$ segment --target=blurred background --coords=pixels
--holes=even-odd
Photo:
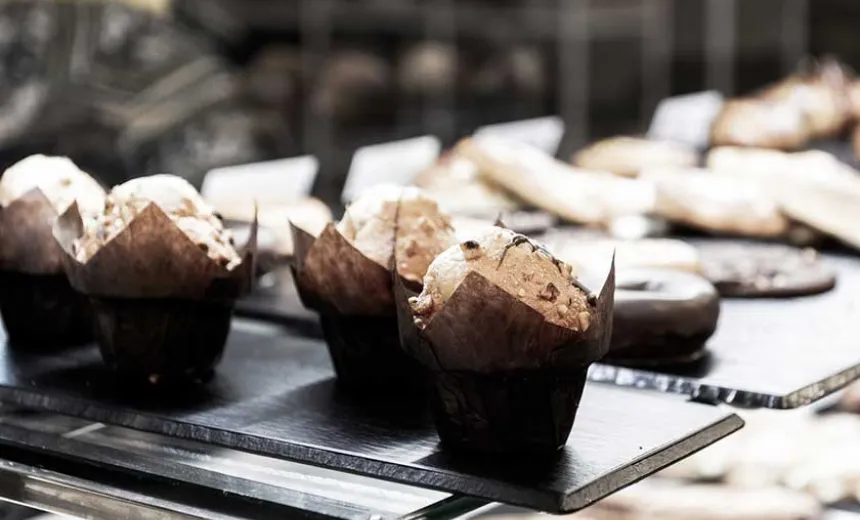
[[[852,0],[362,0],[128,0],[121,2],[30,0],[8,0],[0,6],[0,145],[5,164],[34,151],[68,155],[110,184],[132,175],[170,171],[198,181],[212,167],[309,153],[321,158],[321,172],[313,193],[327,202],[337,201],[351,155],[358,146],[425,134],[437,135],[446,146],[484,124],[549,115],[561,115],[568,130],[560,151],[562,156],[591,140],[619,133],[644,133],[658,102],[668,95],[712,89],[735,96],[786,76],[807,55],[834,54],[850,66],[860,64],[853,24],[860,6]]]

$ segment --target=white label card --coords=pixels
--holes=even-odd
[[[286,205],[309,196],[318,173],[319,165],[317,158],[312,156],[297,157],[218,168],[209,171],[204,178],[201,190],[203,197],[226,217],[230,218],[238,212],[243,213],[255,206]]]
[[[647,135],[651,139],[672,141],[684,143],[697,148],[704,148],[708,146],[710,138],[710,129],[713,122],[721,110],[724,103],[724,98],[722,94],[716,91],[707,91],[668,98],[660,102],[657,108]]]
[[[418,173],[431,166],[438,158],[441,151],[441,142],[431,135],[368,146],[358,149],[352,159],[342,195],[343,202],[350,203],[363,191],[370,187],[382,184],[392,184],[400,186],[410,185]]]
[[[477,129],[474,135],[478,137],[483,135],[492,136],[527,144],[538,148],[548,154],[555,156],[560,145],[565,129],[562,119],[556,116],[544,117],[485,126]]]

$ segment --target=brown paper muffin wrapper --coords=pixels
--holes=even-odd
[[[100,297],[92,297],[96,339],[104,361],[112,369],[133,381],[162,385],[180,384],[191,381],[204,382],[209,379],[222,356],[229,331],[233,304],[226,301],[207,302],[196,300],[166,299],[127,299]]]
[[[230,271],[212,259],[181,230],[172,221],[157,205],[151,204],[130,221],[127,226],[103,246],[86,262],[79,262],[74,255],[73,242],[83,234],[83,225],[77,206],[73,205],[59,217],[54,228],[54,236],[65,254],[62,256],[63,266],[73,287],[84,294],[117,298],[172,298],[203,301],[217,299],[234,300],[251,289],[256,253],[256,221],[253,225],[248,242],[239,250],[244,261]]]
[[[155,384],[206,380],[221,357],[229,331],[232,308],[236,299],[251,288],[256,250],[256,222],[252,226],[248,242],[240,251],[244,261],[230,271],[210,258],[180,230],[158,206],[150,204],[115,237],[104,245],[86,262],[79,262],[74,256],[72,244],[82,233],[83,226],[75,205],[59,217],[53,234],[64,252],[63,263],[73,288],[89,297],[93,307],[96,340],[106,363],[120,373]]]
[[[36,274],[57,274],[63,272],[63,252],[54,239],[52,229],[59,216],[53,206],[40,189],[34,189],[5,207],[0,208],[0,270]]]
[[[615,279],[614,260],[593,309],[591,325],[584,333],[563,328],[546,321],[544,316],[475,272],[468,274],[440,312],[422,330],[415,326],[407,298],[416,294],[395,278],[395,294],[402,345],[410,355],[429,370],[435,393],[433,409],[441,442],[452,449],[469,452],[551,454],[564,446],[575,418],[585,381],[588,366],[605,355],[610,345]]]
[[[0,274],[0,312],[9,342],[13,347],[25,347],[29,350],[50,351],[66,346],[85,344],[93,339],[92,311],[88,299],[72,289],[64,273],[50,274],[34,274],[2,270]]]
[[[52,229],[58,217],[56,210],[40,189],[34,189],[5,207],[0,207],[0,311],[10,344],[17,346],[25,346],[29,349],[50,350],[67,345],[83,344],[92,339],[91,310],[87,299],[79,296],[73,291],[63,270],[63,252],[54,239]]]
[[[330,223],[318,238],[291,224],[295,254],[292,269],[300,298],[304,306],[318,312],[329,351],[339,382],[354,389],[391,388],[390,383],[419,389],[421,379],[418,365],[406,355],[400,347],[397,319],[392,296],[392,282],[389,270],[370,260],[354,247]]]

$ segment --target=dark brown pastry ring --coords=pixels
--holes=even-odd
[[[698,275],[667,269],[643,269],[626,270],[619,272],[614,304],[613,331],[610,350],[603,360],[616,364],[635,366],[650,366],[690,362],[700,358],[705,352],[705,342],[715,332],[720,310],[718,293],[712,284]]]

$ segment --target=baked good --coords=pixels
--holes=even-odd
[[[73,291],[63,270],[62,258],[63,254],[53,238],[52,229],[57,217],[76,201],[84,212],[90,215],[98,214],[103,207],[105,192],[96,181],[67,158],[33,155],[22,160],[7,169],[0,179],[0,279],[2,286],[0,293],[0,308],[7,334],[12,344],[40,345],[44,347],[86,342],[92,338],[91,313],[88,301]]]
[[[739,146],[769,148],[790,150],[802,147],[809,138],[809,130],[807,121],[803,112],[795,106],[765,99],[749,98],[740,98],[727,101],[714,121],[711,128],[711,146]]]
[[[414,181],[415,185],[421,188],[429,195],[437,199],[444,210],[453,215],[466,216],[481,218],[495,218],[501,213],[518,209],[522,206],[516,199],[502,188],[489,182],[482,177],[480,171],[474,162],[452,151],[441,158],[434,165],[418,174]]]
[[[579,232],[572,235],[558,231],[540,238],[552,253],[563,261],[574,266],[580,271],[588,271],[601,266],[614,252],[616,270],[621,271],[644,268],[669,269],[693,273],[699,273],[701,269],[698,252],[695,247],[681,240],[660,238],[628,240],[616,240],[603,237],[597,237]]]
[[[531,205],[554,214],[567,221],[582,224],[602,225],[619,216],[648,214],[653,208],[655,196],[652,184],[633,179],[626,179],[604,172],[596,172],[574,168],[531,146],[495,137],[484,136],[461,141],[456,147],[457,153],[476,163],[484,177],[506,189]]]
[[[556,259],[540,245],[510,230],[496,227],[445,250],[429,265],[421,293],[408,291],[404,284],[395,284],[403,347],[433,374],[433,405],[437,428],[442,443],[451,449],[478,452],[553,454],[563,447],[569,434],[582,393],[589,364],[605,354],[610,337],[614,268],[610,268],[608,279],[598,294],[583,287],[570,266]]]
[[[719,295],[713,285],[701,276],[691,273],[667,269],[630,269],[619,271],[616,286],[611,349],[604,358],[604,362],[628,366],[650,366],[685,363],[697,360],[705,354],[705,342],[715,333],[720,313]]]
[[[655,184],[657,193],[655,214],[667,220],[709,232],[756,237],[777,237],[786,234],[789,225],[788,220],[781,212],[776,201],[769,196],[764,188],[754,181],[737,176],[722,176],[705,169],[690,169],[684,170],[657,169],[644,171],[641,177]]]
[[[436,255],[456,241],[449,217],[432,200],[418,189],[381,185],[370,189],[346,209],[343,218],[336,224],[328,224],[316,238],[293,224],[293,240],[295,247],[294,276],[304,306],[318,311],[339,382],[356,389],[388,388],[387,384],[396,381],[412,387],[421,382],[417,369],[401,350],[392,285],[394,274],[412,287],[419,288],[428,265]]]
[[[619,136],[596,142],[579,151],[573,156],[572,163],[576,166],[588,170],[605,171],[618,175],[629,177],[637,177],[642,170],[652,168],[690,168],[696,166],[698,162],[698,155],[695,150],[683,144],[666,141],[658,141],[641,138],[625,136]]]
[[[248,245],[237,251],[230,233],[193,187],[181,178],[170,175],[156,175],[132,180],[115,187],[107,197],[103,212],[95,218],[83,220],[74,205],[59,218],[54,233],[65,252],[64,267],[73,287],[90,298],[94,308],[96,339],[105,362],[130,381],[162,385],[203,381],[210,377],[223,352],[235,300],[250,287],[253,271],[256,229],[254,225]]]
[[[718,148],[710,152],[708,159],[709,167],[720,174],[741,176],[759,183],[777,202],[782,212],[791,218],[856,248],[860,248],[860,231],[855,224],[860,218],[860,174],[828,153],[821,151],[811,151],[789,154],[756,150],[742,150],[735,148]]]
[[[802,249],[776,244],[764,244],[760,243],[718,241],[699,245],[703,275],[715,285],[723,297],[783,297],[813,295],[831,290],[835,286],[836,280],[835,273],[821,263],[818,253],[812,249]]]
[[[759,94],[759,98],[795,108],[805,117],[809,138],[831,138],[843,129],[851,116],[849,92],[849,78],[841,65],[831,58],[812,63],[809,69],[793,75],[778,83],[767,88]]]

